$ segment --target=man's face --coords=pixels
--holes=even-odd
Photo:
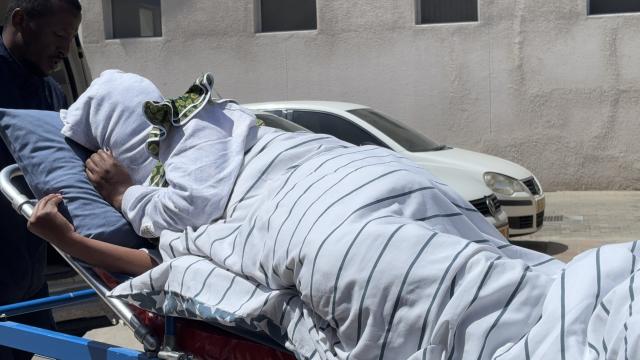
[[[24,49],[23,57],[43,73],[48,75],[55,71],[62,63],[64,57],[68,55],[71,44],[78,29],[81,17],[66,5],[57,3],[52,14],[33,19],[25,16],[25,21],[21,32]]]

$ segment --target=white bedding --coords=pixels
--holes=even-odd
[[[388,150],[372,146],[354,147],[325,135],[270,132],[262,136],[247,155],[223,218],[209,225],[179,233],[162,232],[160,249],[166,262],[113,290],[111,295],[159,313],[195,318],[264,331],[304,359],[635,359],[639,358],[640,321],[634,299],[640,288],[635,280],[639,250],[635,243],[608,246],[582,254],[566,266],[546,255],[509,245],[467,202],[415,164]]]

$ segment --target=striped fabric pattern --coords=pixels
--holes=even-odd
[[[114,289],[111,295],[158,313],[194,318],[266,333],[304,359],[634,359],[639,354],[640,322],[635,299],[640,289],[634,277],[640,264],[636,259],[640,249],[635,243],[606,246],[581,255],[566,265],[542,254],[508,244],[486,220],[460,196],[415,164],[395,153],[375,146],[353,147],[326,135],[269,131],[249,151],[223,217],[208,225],[178,233],[162,232],[160,247],[164,262],[152,270]]]

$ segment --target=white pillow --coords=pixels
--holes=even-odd
[[[151,126],[144,114],[143,107],[144,101],[162,101],[163,97],[158,88],[149,80],[136,74],[126,73],[119,70],[107,70],[91,83],[89,87],[68,110],[61,110],[60,115],[64,125],[60,133],[93,151],[101,149],[110,149],[116,159],[125,166],[135,184],[142,184],[149,175],[156,162],[147,152],[145,145]]]

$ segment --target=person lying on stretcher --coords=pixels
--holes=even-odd
[[[566,265],[546,255],[510,245],[462,198],[421,168],[389,150],[372,146],[359,148],[319,134],[274,134],[263,128],[255,130],[255,119],[238,108],[239,120],[227,115],[233,104],[206,99],[203,106],[197,93],[190,97],[203,107],[178,100],[167,105],[132,100],[136,93],[153,100],[130,75],[108,72],[103,80],[113,76],[114,86],[93,86],[63,117],[67,136],[96,152],[86,163],[87,175],[107,201],[122,211],[139,235],[159,238],[164,262],[142,275],[115,288],[109,295],[170,316],[184,316],[262,329],[281,340],[301,358],[344,359],[570,359],[631,358],[640,351],[640,312],[632,310],[640,285],[634,278],[640,267],[638,242],[613,245],[584,253]],[[29,225],[31,230],[79,259],[112,271],[140,274],[156,265],[148,253],[102,243],[78,235],[56,209],[63,197],[54,193],[38,201]],[[150,132],[147,118],[155,126]]]
[[[215,99],[212,92],[213,80],[210,73],[200,77],[183,96],[175,99],[165,99],[152,82],[140,76],[115,70],[107,70],[101,74],[69,109],[60,113],[64,126],[62,133],[67,137],[95,152],[86,162],[86,174],[103,198],[122,213],[140,236],[151,239],[158,238],[163,230],[179,231],[209,223],[222,214],[243,160],[244,152],[254,144],[258,135],[255,115],[230,100]],[[56,210],[63,198],[60,194],[50,194],[39,201],[28,224],[30,230],[75,257],[108,270],[131,274],[140,274],[154,265],[154,261],[147,252],[122,247],[89,239],[75,232],[72,225]]]

